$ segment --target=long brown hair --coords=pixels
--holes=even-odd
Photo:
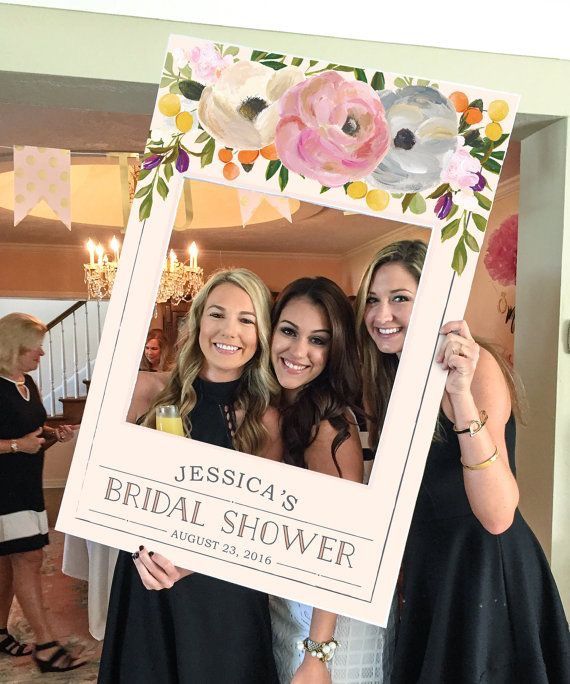
[[[160,371],[169,371],[173,365],[173,346],[170,340],[162,329],[154,328],[149,331],[146,338],[145,347],[139,369],[142,371],[149,371],[153,370],[146,356],[146,345],[152,340],[157,340],[160,348],[160,357],[157,370]]]
[[[350,436],[350,422],[346,416],[347,408],[357,412],[361,391],[360,365],[355,353],[356,341],[353,309],[347,297],[333,281],[324,277],[305,277],[293,281],[280,294],[275,303],[272,313],[272,326],[274,331],[287,304],[296,299],[306,299],[323,311],[329,321],[331,332],[327,363],[319,376],[302,388],[292,404],[283,408],[281,416],[281,431],[284,444],[284,462],[306,468],[305,451],[317,436],[319,424],[327,419],[337,433],[331,445],[331,456],[338,473],[343,477],[336,458],[337,449]]]
[[[244,411],[244,417],[233,438],[234,448],[247,453],[260,455],[266,442],[267,432],[261,421],[273,398],[278,392],[278,386],[270,370],[270,316],[271,296],[269,290],[257,275],[247,269],[238,268],[217,271],[212,275],[194,299],[182,329],[176,363],[166,387],[158,396],[146,415],[142,425],[155,427],[155,408],[160,405],[177,405],[183,421],[191,429],[189,415],[196,403],[197,397],[193,385],[203,365],[204,357],[199,345],[200,323],[208,297],[217,286],[227,283],[240,287],[251,298],[255,314],[258,343],[254,356],[244,367],[236,394],[235,408]]]
[[[396,376],[399,360],[396,354],[388,354],[379,352],[366,327],[364,319],[370,286],[379,268],[388,263],[399,263],[419,282],[427,251],[427,245],[419,240],[403,240],[391,244],[383,248],[373,257],[362,278],[356,298],[356,328],[359,352],[362,360],[364,384],[363,398],[369,426],[370,446],[376,448],[382,430],[392,389]],[[524,424],[524,391],[519,379],[495,345],[476,337],[475,341],[495,358],[505,378],[508,387],[514,416]],[[438,437],[440,432],[439,425],[434,436]]]

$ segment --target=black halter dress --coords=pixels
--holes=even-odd
[[[113,581],[104,644],[98,682],[104,684],[279,684],[272,652],[271,626],[267,594],[197,573],[179,580],[170,590],[150,591],[144,587],[129,553],[123,551],[119,555]],[[193,439],[228,448],[233,448],[230,432],[224,414],[224,406],[231,405],[239,382],[214,383],[198,379],[194,384],[198,402],[190,414]]]

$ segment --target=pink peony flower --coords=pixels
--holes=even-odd
[[[516,284],[517,256],[518,230],[518,214],[513,214],[503,221],[500,226],[492,235],[489,240],[486,254],[484,258],[485,265],[492,279],[504,286],[512,285]]]
[[[233,57],[230,55],[222,56],[212,43],[206,42],[192,48],[187,55],[189,64],[192,68],[192,79],[201,83],[211,84],[216,82],[225,68],[234,63]]]
[[[441,181],[449,183],[453,190],[468,190],[477,185],[480,181],[479,176],[481,169],[481,163],[469,153],[468,149],[464,147],[459,147],[453,152],[449,152],[444,160],[443,170],[441,176]]]
[[[335,187],[363,177],[373,171],[386,154],[390,144],[390,135],[383,106],[377,93],[365,82],[347,80],[336,71],[326,71],[296,85],[285,92],[280,101],[280,119],[277,125],[275,141],[279,157],[285,166],[295,172],[318,181],[324,186]]]

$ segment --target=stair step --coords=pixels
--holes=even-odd
[[[76,398],[74,397],[68,397],[60,398],[59,400],[63,405],[63,414],[65,422],[71,424],[76,424],[80,423],[83,416],[84,409],[86,400],[86,396]]]

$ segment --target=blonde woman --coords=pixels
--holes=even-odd
[[[0,319],[0,652],[15,657],[33,654],[34,659],[41,672],[61,672],[75,669],[85,663],[72,657],[54,638],[43,604],[40,572],[43,558],[42,548],[49,543],[47,515],[45,509],[42,486],[45,436],[64,442],[73,438],[73,428],[65,424],[54,429],[45,425],[46,413],[35,384],[28,373],[36,369],[43,354],[42,344],[47,328],[39,319],[23,313],[11,313]],[[35,634],[36,644],[34,650],[18,643],[7,631],[8,617],[14,593]]]
[[[442,326],[443,343],[435,359],[448,374],[437,427],[428,457],[405,549],[400,578],[396,642],[391,684],[447,684],[484,682],[488,684],[560,684],[570,681],[570,644],[568,626],[553,578],[538,542],[517,509],[518,500],[514,456],[517,399],[512,374],[488,349],[473,339],[466,321],[451,321]],[[363,361],[364,393],[372,443],[377,445],[408,327],[426,252],[426,245],[418,241],[403,241],[387,246],[375,256],[364,275],[357,297],[357,329]]]
[[[278,680],[272,653],[270,616],[266,594],[176,567],[164,557],[142,547],[132,555],[121,551],[114,578],[99,679],[101,684],[132,681],[137,683],[184,682],[227,684],[276,684]],[[155,406],[169,404],[178,406],[188,436],[201,441],[278,460],[281,456],[277,411],[269,406],[276,387],[270,371],[270,293],[258,277],[244,268],[214,273],[194,300],[186,321],[176,365],[168,383],[149,410],[143,425],[155,427]]]

